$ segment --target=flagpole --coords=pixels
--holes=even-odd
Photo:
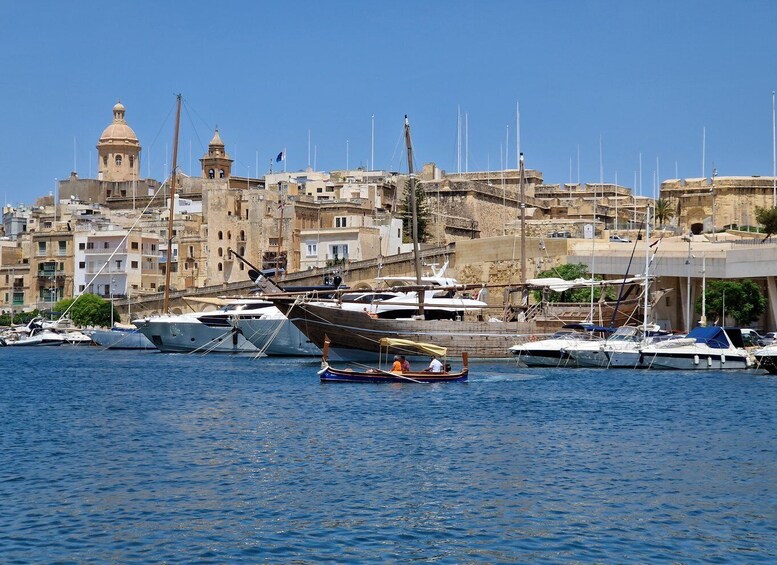
[[[371,119],[371,161],[370,170],[374,172],[374,114],[372,114]]]
[[[286,173],[287,167],[286,169],[287,158],[287,154],[286,147],[284,147],[283,154],[283,161],[284,167],[283,172]]]

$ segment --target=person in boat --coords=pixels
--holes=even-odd
[[[410,364],[405,355],[401,355],[400,357],[402,372],[410,372],[411,370]]]
[[[393,364],[390,370],[391,372],[400,373],[402,372],[402,364],[399,356],[395,354]]]
[[[364,314],[374,319],[378,318],[377,314],[373,312],[368,311],[367,307],[363,309]]]
[[[425,372],[442,373],[443,371],[443,365],[436,356],[432,356],[429,367],[423,371]]]

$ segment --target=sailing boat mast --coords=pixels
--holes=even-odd
[[[164,296],[164,304],[163,311],[169,314],[169,294],[171,275],[171,267],[172,245],[173,229],[174,209],[176,182],[177,156],[181,105],[181,94],[177,94],[177,106],[175,126],[171,175],[169,197],[170,195],[170,203],[168,227],[167,251]]]
[[[526,214],[525,189],[524,182],[525,175],[524,162],[524,156],[522,152],[519,155],[519,162],[520,176],[519,180],[520,184],[520,200],[521,244],[521,282],[524,286],[524,299],[527,300],[528,296],[525,285],[526,283]]]
[[[416,281],[417,286],[421,287],[422,282],[418,238],[417,204],[416,199],[416,182],[413,173],[413,157],[409,121],[407,115],[405,115],[405,137],[408,161],[410,200],[412,216],[412,235]],[[417,293],[418,299],[418,314],[422,320],[424,317],[424,291],[420,289]]]

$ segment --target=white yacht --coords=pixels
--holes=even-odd
[[[604,341],[603,335],[611,330],[588,323],[579,324],[568,324],[547,339],[537,339],[533,336],[526,342],[514,345],[508,349],[515,356],[519,366],[532,367],[565,367],[570,362],[575,363],[566,351],[577,344],[583,343],[600,344]]]
[[[419,303],[417,290],[403,290],[403,287],[415,287],[417,283],[416,277],[378,277],[375,281],[376,290],[351,291],[343,293],[336,300],[312,301],[313,304],[327,305],[344,310],[361,311],[370,316],[381,319],[412,319],[418,312]],[[485,297],[485,290],[481,290],[475,298],[468,295],[461,295],[454,290],[459,284],[457,280],[444,276],[449,262],[446,261],[440,269],[431,264],[432,275],[422,277],[424,320],[450,320],[463,319],[465,312],[480,312],[487,308],[487,303],[478,298]]]
[[[271,303],[262,299],[240,298],[242,299],[224,299],[221,307],[214,311],[150,317],[134,320],[133,323],[143,335],[162,352],[175,353],[199,352],[203,353],[218,352],[229,353],[256,352],[257,348],[240,332],[237,323],[242,318],[261,317],[276,308]]]
[[[749,353],[745,350],[739,328],[703,327],[695,327],[684,339],[646,346],[641,349],[641,354],[646,367],[652,369],[701,370],[746,369],[752,366],[753,362]]]
[[[755,359],[757,368],[766,370],[771,374],[777,374],[777,344],[772,344],[760,348],[753,352],[753,356]]]
[[[258,351],[271,356],[321,356],[321,350],[315,345],[274,306],[261,316],[241,317],[237,319],[237,326],[244,337],[255,346]]]
[[[566,353],[574,360],[574,364],[580,367],[592,367],[596,368],[611,367],[636,368],[640,366],[640,349],[649,343],[669,337],[669,332],[664,331],[653,324],[646,327],[640,326],[623,326],[617,329],[614,334],[605,341],[598,342],[582,342],[573,344],[566,349]]]

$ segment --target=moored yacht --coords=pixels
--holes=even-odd
[[[536,336],[531,336],[529,341],[512,346],[508,349],[516,358],[519,365],[529,367],[565,367],[572,359],[567,352],[568,349],[580,343],[602,343],[605,335],[612,331],[607,328],[588,323],[568,324],[546,339],[532,339]]]
[[[745,369],[752,366],[753,362],[749,353],[744,349],[744,345],[739,328],[724,328],[716,326],[706,327],[699,326],[691,330],[684,339],[677,340],[643,347],[640,352],[645,366],[652,369],[701,370]]]
[[[768,345],[754,351],[753,356],[755,359],[757,368],[766,370],[771,374],[777,374],[777,344],[771,344],[773,345]]]
[[[239,319],[249,317],[261,317],[274,309],[273,304],[265,300],[240,298],[242,299],[226,299],[221,307],[214,311],[150,317],[134,320],[133,323],[144,336],[162,352],[175,353],[199,352],[204,353],[216,352],[227,353],[256,352],[256,347],[242,335],[237,325]]]

